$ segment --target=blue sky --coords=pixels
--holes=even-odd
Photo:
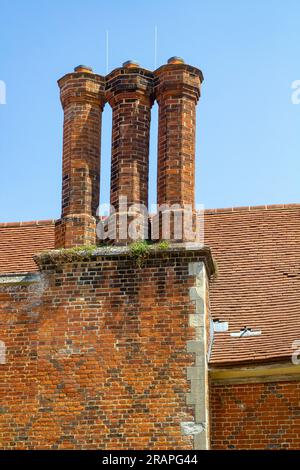
[[[106,75],[106,31],[109,31],[109,71],[128,59],[136,59],[144,68],[154,69],[154,31],[157,24],[157,67],[174,55],[182,56],[185,61],[202,69],[205,79],[197,112],[196,199],[207,207],[223,207],[300,202],[300,105],[291,104],[292,82],[300,78],[300,2],[271,0],[183,0],[58,0],[0,0],[0,79],[6,83],[7,92],[6,105],[0,105],[0,221],[30,220],[60,217],[62,129],[62,114],[56,80],[81,63],[92,66],[97,73]],[[107,104],[103,118],[101,197],[102,202],[108,202],[111,128],[111,112]],[[150,202],[155,202],[157,108],[153,107],[151,142]]]

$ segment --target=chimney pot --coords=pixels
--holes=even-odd
[[[91,67],[83,65],[79,65],[73,69],[75,70],[73,71],[77,72],[81,72],[92,73],[93,71],[93,69]]]
[[[185,63],[183,59],[183,58],[176,56],[174,56],[168,59],[168,64],[183,64]]]
[[[140,67],[139,63],[137,61],[133,60],[128,60],[123,63],[123,67],[127,68],[131,68]]]

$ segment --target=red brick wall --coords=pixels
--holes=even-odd
[[[28,427],[30,427],[37,409],[37,328],[36,287],[15,286],[11,287],[0,287],[0,338],[6,345],[6,364],[0,364],[0,448],[21,448],[28,443],[27,433]]]
[[[55,266],[50,263],[43,266],[43,282],[29,287],[0,287],[1,339],[7,344],[7,363],[0,366],[1,373],[0,392],[0,447],[5,449],[18,448],[53,449],[57,448],[148,449],[193,449],[193,438],[182,434],[180,422],[193,420],[193,407],[186,406],[186,395],[189,391],[186,367],[194,365],[194,355],[187,353],[187,341],[195,338],[194,329],[189,327],[188,316],[195,308],[189,297],[189,288],[195,284],[195,277],[188,274],[189,261],[199,261],[195,252],[175,252],[171,254],[157,253],[147,260],[141,269],[130,255],[107,256],[69,262],[60,262]]]
[[[255,383],[228,385],[211,385],[211,436],[213,449],[300,449],[300,382],[292,381],[290,382]]]

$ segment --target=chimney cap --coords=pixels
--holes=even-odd
[[[139,63],[135,60],[129,60],[125,61],[122,65],[123,67],[128,68],[140,67]]]
[[[73,69],[75,70],[73,71],[78,72],[83,72],[92,73],[93,71],[93,69],[89,66],[83,65],[79,65]]]
[[[185,63],[183,58],[182,58],[178,56],[172,56],[172,57],[168,59],[168,64],[183,64]]]

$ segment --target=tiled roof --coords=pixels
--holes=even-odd
[[[215,333],[210,364],[216,366],[253,361],[276,360],[290,358],[293,351],[292,342],[300,339],[300,205],[265,206],[207,210],[205,216],[205,244],[211,247],[218,269],[217,278],[211,281],[210,290],[211,311],[213,318],[229,322],[229,332]],[[0,274],[11,273],[32,272],[38,270],[32,259],[33,254],[54,247],[54,220],[13,224],[0,224]],[[245,326],[262,332],[260,336],[239,338],[229,336],[233,332],[237,332]]]
[[[300,340],[300,205],[249,207],[206,211],[205,236],[205,244],[211,246],[218,268],[217,278],[211,282],[210,290],[211,310],[213,318],[229,322],[229,331],[224,333],[215,332],[211,360],[213,365],[246,361],[258,361],[291,357],[293,350],[292,345],[294,340]],[[237,332],[245,326],[262,332],[260,336],[239,338],[229,336],[231,332]]]
[[[54,220],[47,220],[45,221],[24,222],[14,223],[0,223],[0,274],[34,272],[38,269],[32,258],[33,255],[44,250],[50,249],[54,247]]]

